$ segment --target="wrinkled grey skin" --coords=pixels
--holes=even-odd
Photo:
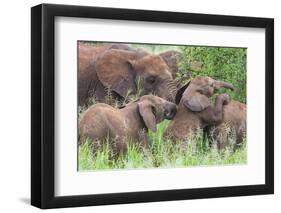
[[[176,105],[159,97],[151,95],[145,95],[138,100],[129,104],[123,108],[119,109],[103,103],[93,105],[81,115],[79,123],[79,133],[81,138],[89,138],[95,143],[99,142],[103,143],[109,139],[111,145],[117,153],[122,153],[126,151],[129,141],[132,141],[146,147],[148,146],[147,135],[147,130],[150,129],[155,133],[158,127],[155,125],[166,119],[172,120],[176,113]]]
[[[118,45],[104,48],[99,47],[99,50],[85,51],[83,47],[79,48],[78,54],[79,60],[78,87],[79,105],[81,106],[88,103],[89,98],[94,97],[100,102],[105,102],[106,97],[110,91],[114,100],[122,100],[130,94],[138,94],[142,95],[149,94],[153,94],[173,102],[177,89],[173,78],[173,74],[169,65],[173,64],[173,72],[175,69],[175,65],[168,58],[171,54],[157,55],[151,55],[140,49],[133,49],[123,45],[118,47]],[[91,55],[94,51],[95,55]]]
[[[226,94],[222,94],[217,96],[215,102],[214,107],[208,99],[215,93],[215,91],[223,87],[228,88],[233,90],[234,88],[231,84],[224,82],[215,80],[209,77],[197,77],[178,91],[176,99],[176,103],[178,104],[178,108],[177,113],[175,117],[170,123],[165,133],[166,136],[171,138],[174,143],[180,140],[184,140],[194,135],[195,132],[208,126],[209,125],[214,125],[218,124],[222,121],[223,117],[223,106],[229,102],[229,96]]]

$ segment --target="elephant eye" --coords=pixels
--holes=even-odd
[[[151,84],[155,83],[156,79],[156,77],[152,76],[151,76],[147,78],[147,82]]]

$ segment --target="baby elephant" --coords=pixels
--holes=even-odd
[[[176,113],[176,105],[159,97],[151,95],[145,95],[136,101],[129,104],[123,108],[118,109],[106,104],[99,103],[92,106],[82,114],[79,124],[79,128],[80,136],[89,138],[95,141],[105,142],[106,139],[109,138],[113,149],[119,153],[126,152],[129,141],[133,141],[145,147],[149,146],[146,133],[149,128],[154,132],[156,132],[156,125],[165,119],[172,120]]]
[[[224,107],[223,114],[223,119],[221,124],[215,126],[211,126],[207,127],[207,133],[210,139],[215,141],[218,149],[220,150],[224,148],[228,145],[234,145],[234,149],[235,149],[240,145],[241,145],[245,136],[246,132],[246,105],[237,101],[231,101]]]
[[[211,103],[208,98],[211,97],[217,89],[224,87],[233,90],[234,88],[231,84],[224,82],[215,80],[209,77],[197,77],[191,81],[186,85],[178,91],[176,98],[176,103],[179,104],[177,113],[175,117],[171,122],[168,127],[165,133],[166,136],[171,138],[174,143],[179,140],[183,140],[189,137],[194,135],[199,129],[203,129],[209,125],[214,125],[218,124],[222,121],[223,117],[223,106],[229,102],[229,96],[226,94],[221,94],[216,97],[214,107]]]

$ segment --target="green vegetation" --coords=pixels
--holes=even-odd
[[[114,155],[108,143],[101,146],[94,153],[90,141],[86,140],[79,148],[79,171],[87,171],[105,169],[117,169],[148,168],[156,167],[161,168],[183,167],[190,166],[226,165],[241,164],[245,164],[247,161],[247,149],[245,144],[234,152],[233,152],[231,148],[219,152],[216,148],[208,145],[208,140],[204,141],[202,138],[202,134],[198,134],[193,138],[180,144],[174,145],[171,141],[163,139],[163,134],[169,122],[165,121],[158,125],[157,132],[155,133],[149,132],[148,136],[150,142],[150,146],[149,150],[146,150],[133,144],[129,144],[127,154],[118,156]]]
[[[180,68],[181,72],[185,72],[190,69],[192,77],[201,76],[207,76],[211,77],[215,79],[222,80],[231,83],[235,86],[236,90],[232,92],[231,91],[227,91],[230,95],[232,99],[240,101],[246,103],[246,48],[231,48],[209,47],[193,47],[187,46],[185,47],[181,47],[181,51]],[[197,62],[197,67],[193,68],[191,66]],[[198,64],[202,66],[199,69]]]
[[[195,166],[245,164],[247,161],[247,147],[245,143],[238,149],[234,153],[231,147],[219,152],[214,145],[209,147],[209,140],[203,140],[202,133],[199,133],[192,138],[175,145],[170,141],[163,138],[163,134],[169,122],[164,121],[158,125],[157,132],[153,133],[149,131],[148,135],[149,141],[149,149],[146,150],[133,144],[128,145],[128,151],[126,155],[120,156],[114,155],[108,143],[99,147],[94,149],[89,140],[84,141],[79,147],[78,156],[79,171],[86,171],[104,169],[114,169],[149,168],[156,167],[163,168]],[[215,79],[222,80],[232,83],[235,86],[236,90],[232,92],[228,90],[226,91],[222,90],[221,92],[226,92],[230,95],[232,99],[246,103],[246,48],[230,48],[208,47],[156,45],[132,44],[129,45],[134,48],[142,48],[150,53],[157,54],[169,50],[175,50],[180,52],[179,63],[180,72],[178,78],[189,71],[191,78],[198,76],[209,76]],[[131,97],[126,97],[125,101],[121,103],[115,101],[110,102],[110,90],[109,93],[109,105],[118,106],[127,103],[138,98],[138,94]],[[81,107],[79,113],[83,112],[87,108]],[[94,99],[91,103],[96,103]]]

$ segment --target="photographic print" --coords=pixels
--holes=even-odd
[[[51,208],[193,199],[270,194],[274,193],[274,19],[267,18],[140,10],[64,5],[42,4],[31,8],[31,178],[31,204],[40,208]]]
[[[77,68],[78,82],[78,163],[78,171],[88,171],[120,169],[167,168],[199,166],[215,166],[243,164],[247,164],[247,134],[246,130],[247,106],[246,80],[247,48],[153,44],[104,42],[88,41],[77,41],[78,64]]]

